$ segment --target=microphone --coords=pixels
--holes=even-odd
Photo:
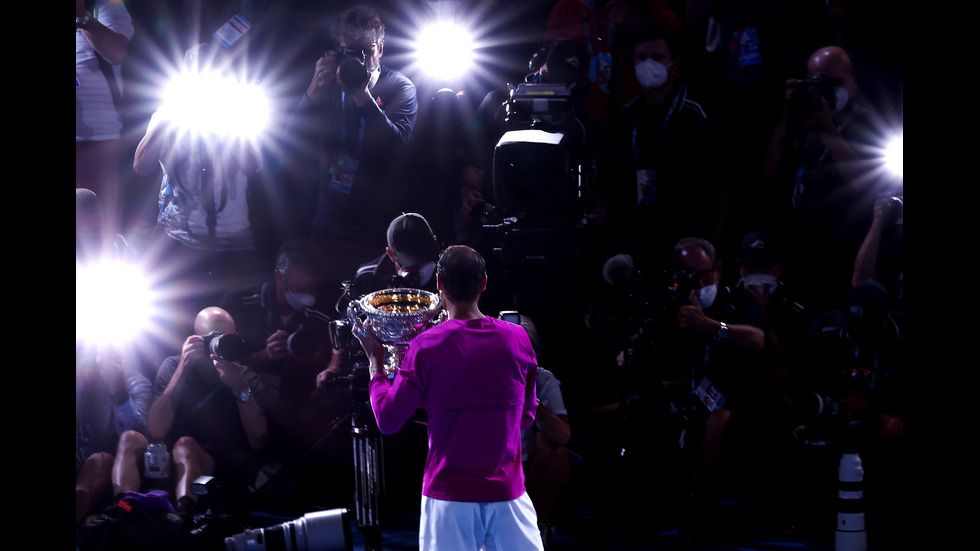
[[[605,281],[612,285],[630,278],[634,269],[634,262],[632,257],[628,254],[618,254],[609,258],[604,264],[602,270],[602,274]]]

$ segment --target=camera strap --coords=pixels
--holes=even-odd
[[[364,120],[356,103],[349,105],[346,102],[346,94],[341,91],[341,101],[343,116],[343,122],[341,130],[342,134],[342,140],[350,155],[355,158],[360,158],[365,126]]]
[[[92,50],[98,62],[100,68],[107,82],[112,98],[114,106],[121,117],[122,101],[122,97],[115,76],[113,66],[101,55],[93,47]],[[97,18],[93,12],[94,0],[86,0],[85,5],[86,10],[94,15],[92,16]]]
[[[795,175],[795,183],[793,193],[791,198],[794,209],[799,208],[805,189],[805,174],[810,166],[807,157],[807,152],[815,141],[815,137],[812,134],[808,133],[806,141],[804,142],[800,165]],[[841,122],[836,128],[839,134],[849,124],[856,109],[851,108]],[[822,165],[829,153],[828,149],[825,145],[813,164],[815,166]]]

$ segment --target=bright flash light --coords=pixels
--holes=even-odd
[[[903,177],[903,136],[898,136],[890,141],[886,147],[885,152],[885,165],[891,172],[900,177]]]
[[[445,20],[433,24],[425,28],[420,32],[416,41],[417,62],[422,70],[437,79],[444,80],[450,80],[467,73],[470,69],[474,59],[473,51],[474,47],[470,33],[464,28],[450,21]]]
[[[245,138],[255,138],[264,130],[270,119],[270,104],[261,88],[212,73],[199,73],[192,72],[178,75],[164,91],[162,108],[168,117],[177,127],[191,132]]]
[[[116,343],[129,341],[147,328],[152,317],[155,298],[143,273],[136,265],[120,261],[112,261],[76,267],[76,339],[94,343]]]

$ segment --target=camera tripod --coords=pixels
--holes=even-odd
[[[365,551],[381,551],[381,534],[384,528],[384,496],[385,490],[383,441],[371,410],[367,389],[370,376],[368,366],[364,364],[355,364],[352,380],[353,397],[352,432],[355,475],[355,510],[358,529],[365,535]]]

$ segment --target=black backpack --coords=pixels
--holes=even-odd
[[[137,498],[126,497],[96,515],[90,516],[79,528],[76,538],[79,551],[167,551],[180,548],[185,531],[182,519],[176,514],[166,509],[145,507]]]

